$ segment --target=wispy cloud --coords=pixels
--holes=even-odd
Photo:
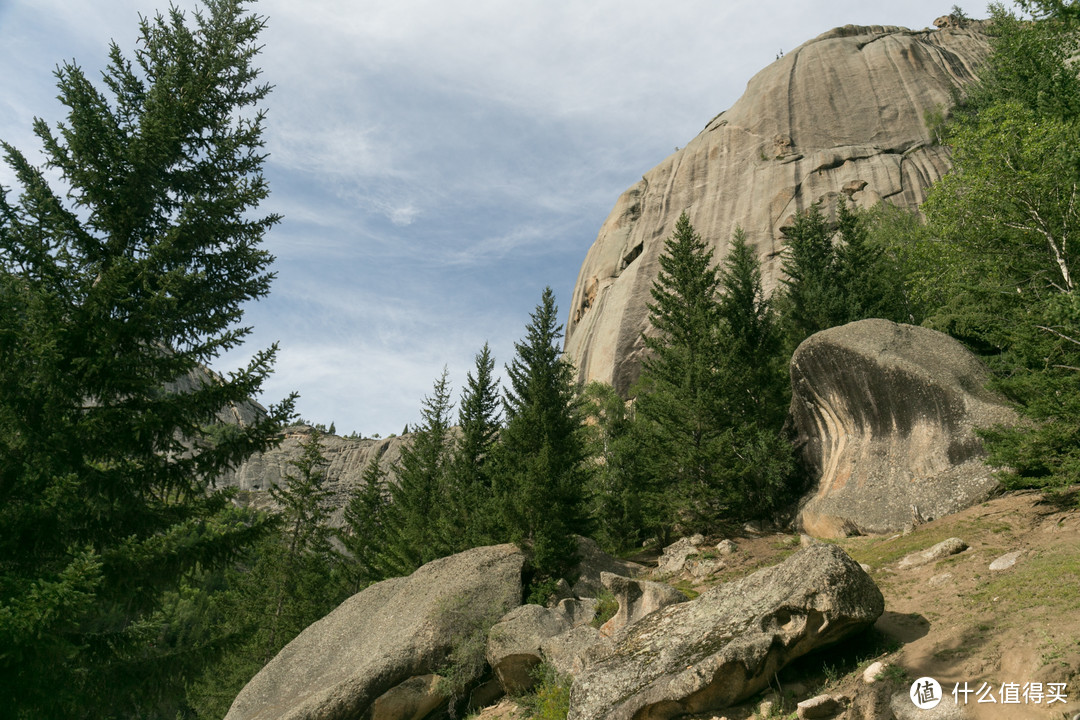
[[[285,221],[268,235],[267,246],[279,257],[272,295],[249,308],[253,348],[281,341],[281,356],[266,399],[299,389],[303,415],[349,430],[390,433],[418,419],[418,404],[445,363],[458,386],[482,342],[490,340],[500,363],[508,361],[545,284],[553,286],[565,312],[580,263],[619,194],[736,100],[749,78],[775,57],[831,27],[851,23],[926,26],[946,10],[937,0],[868,0],[862,3],[766,0],[751,4],[693,0],[592,0],[589,4],[567,0],[310,0],[262,0],[251,7],[269,18],[261,62],[264,80],[274,85],[267,123],[268,177],[273,191],[265,209],[285,214]],[[129,52],[137,35],[137,18],[168,6],[165,0],[0,0],[0,136],[36,157],[31,118],[61,119],[52,70],[72,57],[96,80],[112,38]],[[0,184],[11,185],[11,173],[0,164]],[[222,369],[239,363],[240,353],[222,359]],[[966,3],[968,15],[980,15],[982,7]],[[195,8],[195,0],[178,0],[182,10]]]

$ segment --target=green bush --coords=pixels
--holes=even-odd
[[[571,676],[558,673],[550,664],[542,663],[531,672],[537,683],[534,692],[520,698],[520,702],[528,711],[530,720],[564,720],[568,716],[572,680]]]

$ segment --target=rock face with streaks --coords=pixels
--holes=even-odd
[[[857,533],[882,533],[902,530],[917,518],[928,520],[964,509],[987,498],[999,485],[984,462],[985,450],[974,429],[1017,422],[1017,416],[1000,397],[986,389],[988,373],[983,363],[954,339],[933,330],[881,320],[864,320],[816,333],[801,344],[791,360],[792,398],[790,417],[804,461],[817,485],[802,502],[797,522],[802,531],[818,537],[837,537]]]
[[[920,31],[880,26],[847,26],[824,33],[774,62],[751,79],[744,94],[730,109],[715,117],[695,139],[651,170],[619,198],[584,260],[575,286],[566,333],[566,352],[578,369],[580,380],[606,380],[624,395],[639,373],[650,288],[658,273],[658,257],[680,214],[686,210],[696,230],[712,245],[717,263],[726,256],[729,240],[738,224],[762,261],[766,290],[773,288],[779,278],[782,230],[798,211],[821,199],[827,213],[841,194],[863,208],[883,200],[912,209],[924,199],[926,189],[950,168],[947,149],[934,143],[924,116],[949,106],[952,92],[973,80],[975,71],[989,53],[980,22],[962,26]]]

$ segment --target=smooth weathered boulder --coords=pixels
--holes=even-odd
[[[240,691],[225,720],[349,720],[366,715],[379,697],[413,678],[437,673],[451,649],[454,639],[471,632],[486,632],[491,623],[521,602],[524,555],[511,544],[477,548],[426,564],[409,576],[382,581],[351,597],[323,619],[308,627],[279,653]]]
[[[789,415],[805,463],[816,485],[802,501],[796,523],[803,532],[822,538],[861,533],[898,532],[916,521],[941,517],[981,502],[997,490],[998,483],[984,461],[986,452],[974,429],[1017,422],[1017,416],[1002,398],[985,388],[990,377],[983,363],[955,340],[934,330],[880,320],[864,320],[816,333],[801,344],[791,359],[792,400]]]
[[[582,381],[602,380],[624,395],[640,373],[652,282],[656,279],[664,243],[684,210],[719,262],[727,256],[735,227],[740,225],[761,263],[767,292],[779,281],[783,230],[795,213],[822,199],[827,213],[841,195],[858,207],[870,207],[882,200],[914,210],[925,198],[927,188],[951,168],[948,148],[935,142],[924,118],[951,105],[954,91],[972,81],[990,49],[980,22],[959,27],[920,31],[880,26],[845,26],[825,33],[786,54],[754,76],[735,105],[709,121],[699,135],[647,173],[618,199],[583,261],[572,296],[566,334],[566,351]]]
[[[531,673],[542,660],[540,646],[544,640],[571,630],[572,625],[560,612],[539,605],[527,604],[513,610],[497,622],[489,631],[486,650],[486,659],[505,691],[511,694],[519,694],[531,688],[536,683]]]
[[[604,571],[628,577],[635,577],[646,569],[642,564],[616,558],[604,552],[594,540],[581,536],[577,538],[578,563],[571,573],[578,578],[572,588],[575,595],[579,597],[595,597],[604,588],[600,577]]]
[[[686,601],[686,596],[678,590],[666,584],[652,581],[636,580],[606,572],[601,575],[601,582],[614,596],[618,604],[618,610],[600,629],[601,634],[611,636],[617,631],[666,606]]]
[[[665,607],[639,620],[614,637],[610,654],[585,668],[573,683],[568,720],[630,720],[634,718],[664,720],[683,714],[716,710],[736,703],[763,689],[781,667],[810,651],[835,642],[872,624],[885,608],[882,595],[868,575],[838,546],[825,544],[805,548],[778,565],[757,572],[745,578],[710,589],[692,601]]]

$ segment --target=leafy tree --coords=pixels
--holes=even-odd
[[[257,394],[274,363],[275,347],[257,353],[247,366],[225,377],[199,374],[199,367],[241,343],[250,330],[241,324],[243,303],[268,294],[272,256],[259,246],[263,235],[279,218],[251,214],[269,192],[262,174],[263,101],[269,91],[254,65],[263,18],[246,13],[240,0],[210,0],[189,26],[179,9],[141,22],[139,48],[129,60],[115,44],[99,90],[75,64],[65,63],[55,73],[68,120],[54,129],[42,120],[34,121],[49,167],[61,178],[59,191],[9,143],[1,146],[22,190],[16,201],[0,192],[0,525],[0,703],[12,718],[152,716],[163,699],[178,692],[205,660],[204,648],[190,646],[172,626],[164,604],[198,568],[221,567],[266,529],[231,508],[228,494],[213,488],[214,477],[274,442],[277,428],[292,412],[290,397],[259,420],[206,439],[221,410]]]
[[[504,411],[508,422],[500,435],[497,463],[497,488],[504,514],[502,523],[510,539],[529,549],[533,566],[541,576],[558,577],[573,564],[576,553],[575,534],[585,534],[588,528],[585,499],[588,477],[581,405],[576,393],[572,367],[562,355],[559,344],[562,334],[551,288],[546,288],[526,330],[523,342],[515,343],[516,357],[506,369],[509,383],[504,393]]]
[[[1080,362],[1080,304],[1076,291],[1078,264],[1073,246],[1078,222],[1076,189],[1080,178],[1080,124],[1076,119],[1080,103],[1080,84],[1072,60],[1080,46],[1080,31],[1069,18],[1053,14],[1036,22],[1022,21],[996,6],[993,53],[987,67],[948,129],[948,140],[953,150],[955,169],[932,189],[925,206],[931,225],[969,271],[967,282],[954,287],[954,299],[931,315],[929,322],[954,334],[986,356],[996,374],[996,384],[1035,422],[1011,429],[985,430],[991,461],[1011,468],[1001,475],[1006,484],[1017,486],[1056,486],[1074,482],[1080,465],[1080,407],[1075,402]]]

